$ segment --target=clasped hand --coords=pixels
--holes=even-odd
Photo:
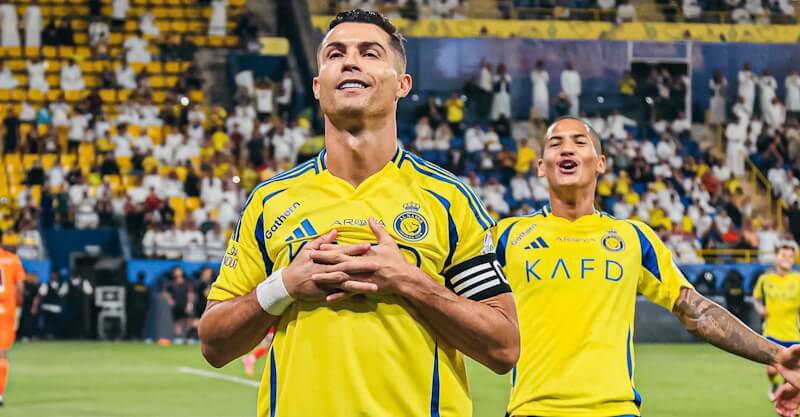
[[[352,295],[372,293],[402,294],[406,284],[414,279],[418,270],[406,261],[395,241],[377,221],[371,218],[369,224],[378,244],[363,243],[350,245],[334,245],[337,231],[333,230],[305,245],[295,259],[284,269],[283,278],[288,292],[294,299],[335,301]]]

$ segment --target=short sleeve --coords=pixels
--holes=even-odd
[[[247,294],[253,290],[260,282],[266,279],[271,268],[265,245],[263,226],[263,204],[260,191],[256,189],[245,204],[241,217],[228,243],[226,252],[221,262],[219,275],[209,291],[208,300],[223,301]]]
[[[445,285],[458,295],[478,301],[496,296],[511,291],[507,281],[497,261],[494,246],[494,241],[491,231],[495,223],[476,196],[464,184],[459,184],[459,191],[463,186],[463,192],[459,194],[450,207],[450,214],[457,236],[451,259],[444,271]]]
[[[694,288],[685,277],[674,262],[672,253],[650,227],[638,221],[630,221],[638,236],[641,252],[641,265],[638,283],[638,291],[651,301],[671,311],[680,295],[682,288]]]
[[[753,292],[753,296],[755,299],[762,300],[764,299],[764,293],[763,289],[765,277],[764,275],[760,275],[758,279]]]

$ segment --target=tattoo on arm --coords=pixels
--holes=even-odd
[[[721,349],[741,357],[764,364],[774,364],[776,356],[781,348],[762,337],[745,325],[729,312],[717,304],[693,290],[684,288],[672,312],[681,320],[688,331]]]

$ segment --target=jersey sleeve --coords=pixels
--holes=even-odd
[[[681,288],[693,288],[674,262],[672,253],[650,227],[641,222],[633,221],[631,223],[635,229],[638,236],[641,252],[641,266],[638,281],[638,291],[651,301],[671,311],[680,295]]]
[[[497,261],[491,230],[495,225],[494,220],[490,217],[478,199],[472,192],[468,190],[458,195],[450,208],[451,221],[454,226],[457,237],[451,256],[451,260],[444,270],[445,286],[460,296],[479,301],[512,291]]]
[[[758,300],[763,300],[764,298],[763,285],[764,285],[765,275],[761,275],[758,279],[753,292],[753,297]]]
[[[265,245],[263,226],[263,204],[261,194],[257,188],[249,197],[242,212],[241,217],[228,243],[226,252],[221,262],[219,275],[209,291],[208,300],[223,301],[249,293],[262,281],[268,276],[270,264]]]

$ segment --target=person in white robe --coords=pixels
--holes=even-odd
[[[578,71],[574,69],[572,63],[567,63],[566,68],[561,74],[560,78],[562,91],[566,93],[571,103],[569,114],[574,117],[579,117],[579,101],[582,90],[581,81],[581,77]]]
[[[542,61],[537,61],[535,68],[531,73],[533,105],[535,116],[538,119],[549,120],[549,91],[548,87],[549,79],[549,75],[545,69]]]
[[[85,89],[85,84],[82,72],[80,68],[73,58],[70,58],[67,64],[62,65],[60,73],[60,81],[61,89],[65,91],[79,91]]]
[[[786,78],[784,83],[786,91],[785,100],[785,105],[786,109],[792,116],[796,118],[800,112],[800,76],[797,71],[793,69]]]
[[[153,36],[160,36],[160,29],[157,25],[153,14],[151,10],[148,10],[141,16],[139,24],[139,28],[144,35]]]
[[[28,86],[29,90],[38,90],[46,93],[49,89],[49,85],[45,75],[47,66],[47,62],[35,57],[26,64],[28,73]]]
[[[32,1],[25,11],[24,19],[25,33],[25,47],[37,48],[41,46],[42,18],[41,9],[36,1]]]
[[[0,62],[0,90],[7,90],[16,88],[19,84],[19,81],[14,77],[12,72],[4,63]]]
[[[15,5],[11,4],[2,4],[0,7],[0,46],[5,47],[19,47],[20,43],[18,21],[17,11]]]
[[[773,95],[771,102],[767,104],[763,111],[764,115],[764,120],[768,127],[769,132],[772,133],[777,129],[782,127],[786,120],[786,109],[777,97]]]
[[[112,5],[112,19],[116,21],[124,21],[130,8],[128,0],[113,0]]]
[[[776,90],[778,86],[776,79],[771,74],[767,68],[763,72],[761,77],[758,82],[759,86],[759,104],[761,112],[764,113],[769,108],[773,98],[776,96]]]
[[[510,92],[511,76],[506,72],[506,68],[504,64],[500,64],[494,77],[494,93],[492,102],[490,120],[498,120],[503,115],[507,118],[511,119],[511,97]]]
[[[143,34],[141,30],[137,30],[135,35],[127,38],[123,44],[123,46],[126,51],[126,57],[128,62],[133,63],[149,63],[151,60],[150,52],[148,50],[148,42],[143,38]]]
[[[737,178],[743,176],[745,172],[745,160],[747,156],[747,150],[745,144],[747,136],[748,121],[736,118],[736,120],[728,124],[725,131],[726,145],[726,166],[730,171],[732,176]]]
[[[728,84],[726,79],[720,70],[715,70],[712,78],[709,82],[709,87],[712,93],[709,110],[710,114],[709,122],[712,124],[718,124],[725,123],[727,110],[726,103],[726,97]]]
[[[122,65],[116,69],[115,74],[116,83],[118,88],[133,90],[137,88],[136,75],[134,71],[127,61],[123,59]]]
[[[738,95],[744,98],[744,105],[747,110],[749,115],[752,116],[754,108],[754,104],[756,91],[756,86],[758,82],[758,78],[756,74],[751,71],[750,63],[745,63],[742,69],[738,74]]]
[[[228,3],[227,0],[212,0],[211,9],[212,9],[209,24],[209,28],[208,32],[209,36],[226,36],[227,8]]]

